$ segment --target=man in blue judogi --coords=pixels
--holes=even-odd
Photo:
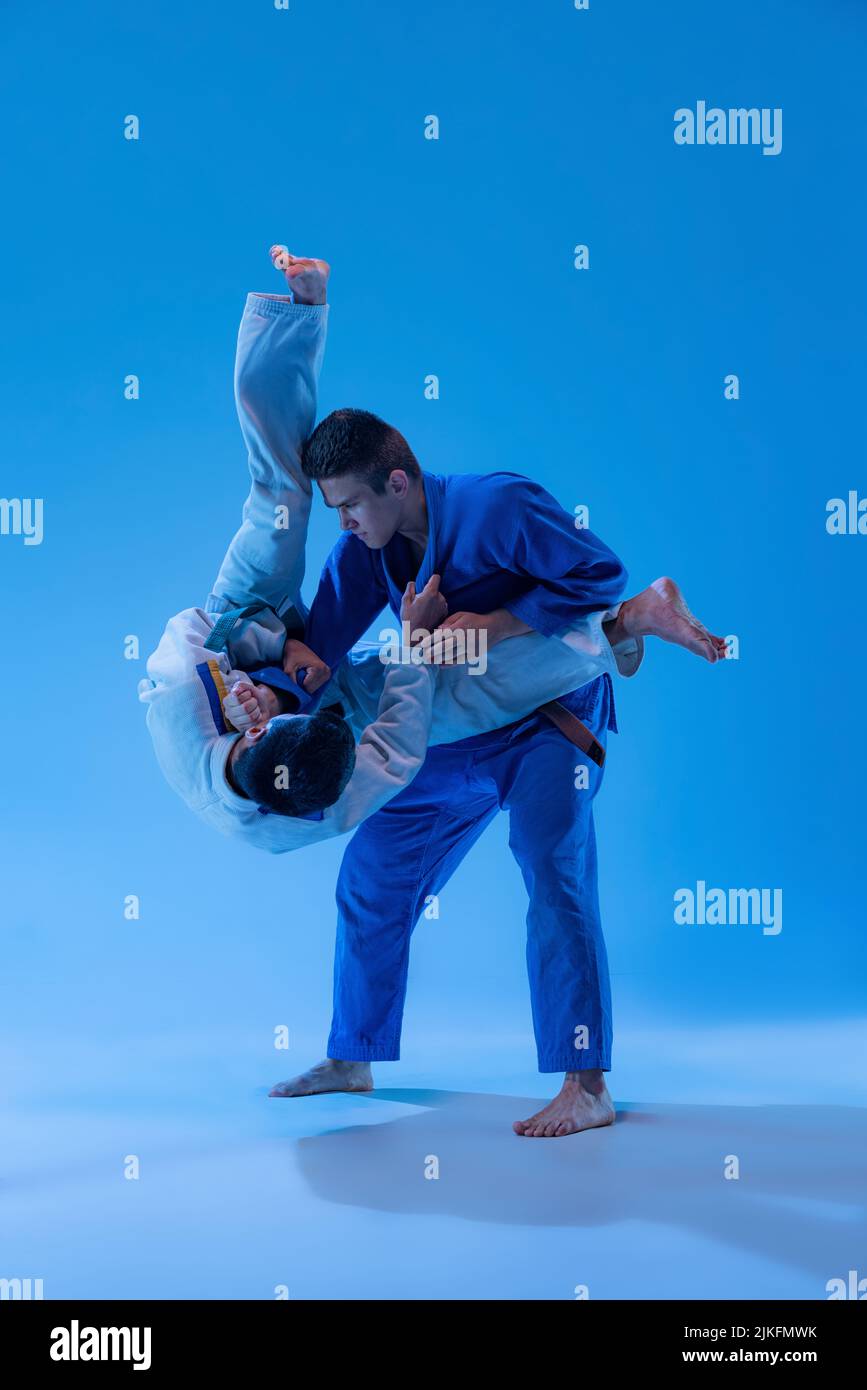
[[[626,578],[617,557],[588,532],[575,532],[572,521],[540,487],[513,474],[451,479],[422,474],[403,437],[370,414],[344,411],[328,417],[309,439],[325,333],[326,263],[292,257],[276,246],[271,255],[289,280],[290,296],[249,295],[239,332],[236,383],[241,424],[248,447],[252,487],[206,609],[187,609],[170,620],[140,688],[157,756],[168,781],[197,814],[223,832],[275,853],[296,849],[366,822],[349,847],[340,880],[334,1023],[326,1062],[270,1093],[284,1096],[371,1088],[370,1060],[397,1058],[411,932],[427,893],[437,893],[498,809],[510,811],[512,845],[530,891],[528,956],[540,1068],[568,1072],[555,1105],[516,1128],[523,1134],[564,1133],[609,1122],[614,1112],[602,1077],[610,1058],[610,1009],[604,947],[599,927],[591,810],[613,713],[609,673],[637,670],[644,636],[655,635],[716,661],[721,643],[691,617],[671,580],[661,580],[622,604],[616,602]],[[349,649],[386,604],[412,628],[440,622],[454,642],[483,634],[472,670],[402,663],[414,630],[383,667],[383,652]],[[305,615],[299,592],[313,476],[348,532],[329,558],[302,642],[287,633],[284,614]]]
[[[528,890],[527,959],[539,1070],[566,1073],[560,1095],[537,1115],[514,1126],[519,1135],[552,1137],[611,1123],[615,1112],[603,1075],[611,1066],[612,1024],[608,968],[599,912],[593,802],[600,785],[607,732],[616,728],[611,681],[606,675],[561,698],[557,724],[542,711],[490,733],[431,749],[415,781],[356,831],[344,858],[337,889],[338,917],[333,1019],[326,1062],[271,1092],[282,1097],[333,1089],[363,1090],[372,1087],[370,1062],[398,1059],[411,934],[429,894],[437,894],[499,810],[510,815],[510,844]],[[449,609],[443,628],[486,635],[488,647],[530,631],[557,638],[578,615],[612,607],[624,592],[627,571],[611,549],[572,519],[540,485],[515,473],[441,477],[423,471],[400,432],[366,411],[340,410],[322,420],[301,454],[305,474],[317,481],[326,504],[337,511],[343,534],[328,559],[309,616],[304,642],[333,669],[386,605],[397,615],[408,581],[420,587],[436,574]],[[679,622],[689,620],[672,593],[673,613]]]

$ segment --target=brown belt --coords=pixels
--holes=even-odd
[[[546,716],[564,735],[568,740],[599,766],[603,766],[605,759],[605,750],[587,726],[558,701],[551,701],[540,706],[537,712]]]

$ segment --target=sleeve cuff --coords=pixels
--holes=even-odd
[[[506,602],[502,606],[516,617],[527,624],[534,630],[547,637],[555,637],[560,635],[568,625],[555,618],[534,601],[531,594],[527,594]]]
[[[295,318],[326,319],[329,307],[328,303],[317,305],[300,304],[293,301],[290,296],[283,296],[260,292],[248,292],[245,310],[269,316],[286,316]]]

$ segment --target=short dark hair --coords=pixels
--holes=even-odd
[[[359,477],[377,493],[384,493],[389,475],[396,469],[403,469],[411,478],[421,478],[421,469],[405,438],[399,431],[371,412],[350,408],[333,411],[321,421],[302,448],[302,465],[305,473],[310,479],[321,480],[351,474]]]
[[[264,735],[240,754],[232,769],[233,779],[248,798],[273,812],[285,816],[303,816],[326,808],[338,800],[352,773],[355,763],[355,742],[348,724],[338,715],[323,711],[315,714],[273,718]]]

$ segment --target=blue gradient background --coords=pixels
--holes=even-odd
[[[105,1093],[107,1070],[140,1098],[232,1089],[240,1056],[268,1083],[321,1056],[329,1020],[334,881],[344,842],[274,859],[213,836],[162,783],[135,690],[167,616],[204,598],[239,515],[247,478],[230,388],[235,332],[247,289],[280,290],[265,253],[274,240],[332,261],[332,318],[319,410],[366,405],[400,426],[431,471],[526,471],[571,508],[589,503],[592,526],[627,563],[631,589],[671,572],[712,628],[740,636],[740,660],[716,669],[655,646],[638,680],[618,689],[619,724],[598,806],[602,897],[617,1022],[637,1046],[656,1029],[726,1029],[743,1038],[789,1028],[818,1066],[836,1068],[835,1028],[864,1014],[863,606],[866,539],[825,534],[826,499],[864,489],[864,7],[861,3],[601,4],[577,13],[568,0],[432,5],[296,0],[287,14],[259,4],[15,7],[4,16],[3,495],[45,497],[45,543],[0,537],[4,631],[2,1045],[32,1106]],[[431,1070],[452,1055],[534,1073],[524,954],[524,892],[500,821],[473,852],[415,938],[402,1062]],[[696,103],[783,107],[783,151],[675,146],[672,113]],[[784,889],[783,929],[675,926],[671,895],[694,883]],[[307,595],[336,532],[334,518],[317,503],[309,540]],[[775,1063],[782,1093],[804,1061],[797,1051]],[[656,1074],[658,1096],[677,1088],[674,1054]],[[288,1024],[293,1048],[274,1057],[273,1027]],[[590,244],[590,272],[573,270],[574,244]],[[124,895],[140,895],[141,921],[124,921]],[[141,376],[141,400],[123,400],[125,374]],[[723,377],[738,373],[742,399],[723,400]],[[139,635],[142,661],[123,660],[125,635]],[[423,399],[425,374],[439,374],[441,400]],[[141,117],[141,140],[122,138],[127,113]],[[439,142],[422,139],[427,113],[441,119]]]

